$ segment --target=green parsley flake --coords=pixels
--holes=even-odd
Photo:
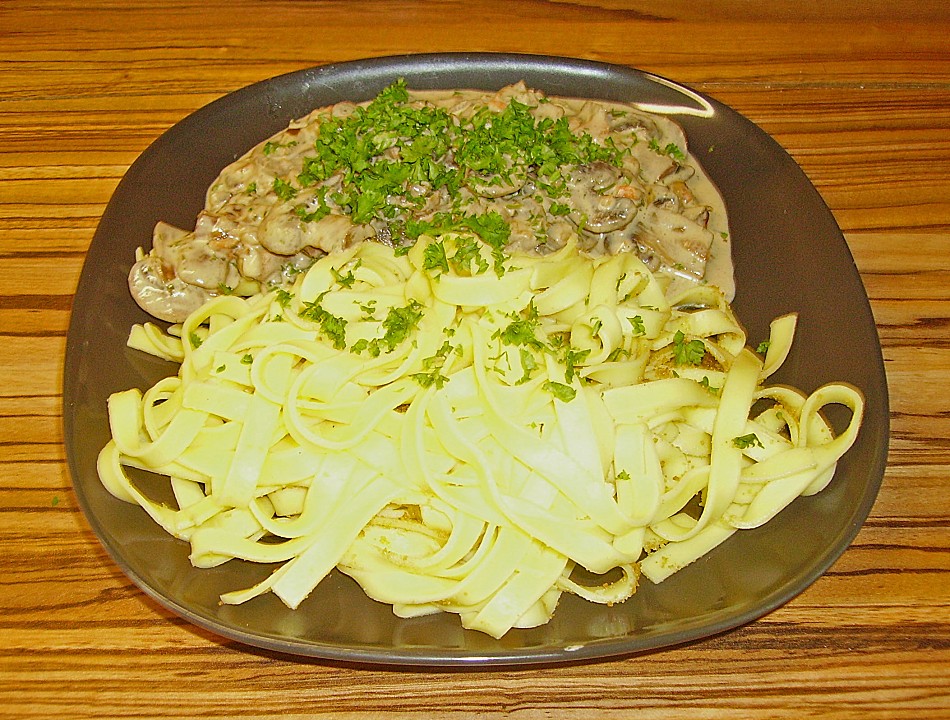
[[[350,349],[355,354],[367,353],[372,357],[377,357],[384,351],[391,352],[400,344],[406,340],[417,327],[423,316],[422,304],[415,300],[411,300],[409,304],[403,307],[391,308],[381,323],[384,333],[382,337],[371,339],[363,338],[354,343]],[[373,312],[375,307],[361,306],[364,312]]]
[[[700,385],[709,392],[714,395],[718,395],[721,389],[722,388],[712,386],[708,376],[704,376],[700,382]]]
[[[764,447],[763,445],[755,433],[751,433],[734,438],[732,442],[735,447],[739,449],[747,449],[751,447]]]
[[[281,307],[286,309],[293,298],[293,294],[282,288],[277,288],[275,294],[275,298],[277,302]]]
[[[387,347],[388,351],[392,351],[398,345],[407,339],[411,332],[416,329],[423,316],[422,306],[418,301],[412,300],[407,306],[399,308],[391,308],[386,317],[381,323],[385,333],[381,341]]]
[[[523,384],[529,381],[534,370],[538,369],[538,363],[531,351],[523,347],[519,349],[519,353],[523,374],[516,382],[517,385]]]
[[[558,400],[562,402],[569,402],[575,398],[576,394],[576,390],[572,387],[568,385],[554,381],[547,381],[541,386]]]
[[[424,388],[432,387],[442,388],[449,379],[442,372],[449,356],[454,353],[460,357],[463,353],[461,346],[453,345],[446,339],[435,354],[423,360],[422,364],[426,372],[416,373],[410,376]],[[451,335],[455,332],[447,330],[447,334]]]
[[[665,146],[661,147],[658,141],[654,138],[649,141],[649,148],[655,152],[662,155],[667,155],[679,162],[683,162],[686,160],[686,156],[682,149],[674,143],[669,143]]]
[[[695,339],[687,342],[682,331],[678,330],[673,337],[674,359],[676,365],[690,365],[697,366],[701,364],[705,356],[706,350],[705,345],[701,340]]]
[[[635,335],[646,335],[646,330],[644,322],[642,316],[637,315],[630,319],[634,336]]]
[[[318,324],[324,336],[331,341],[334,348],[341,350],[345,348],[345,328],[347,323],[346,319],[333,315],[324,309],[320,304],[322,298],[322,294],[317,300],[304,303],[304,307],[298,312],[299,316]]]
[[[338,284],[344,288],[352,288],[356,280],[354,272],[359,266],[359,260],[356,265],[344,274],[335,268],[330,268],[331,273]]]
[[[565,373],[565,381],[570,383],[576,375],[576,368],[590,353],[590,349],[586,349],[582,351],[577,351],[569,348],[565,353],[564,357]]]
[[[376,320],[375,315],[377,300],[375,299],[371,299],[364,304],[357,305],[363,314],[361,320],[372,321]]]
[[[502,330],[496,331],[493,336],[499,338],[503,344],[515,346],[530,346],[538,349],[542,349],[546,346],[536,335],[536,331],[539,327],[539,322],[535,315],[534,317],[520,318],[515,319]]]
[[[297,195],[297,189],[287,182],[279,178],[275,177],[272,186],[274,193],[282,200],[287,201],[293,198]]]
[[[451,260],[452,265],[458,273],[472,275],[481,274],[487,271],[489,266],[486,260],[481,255],[477,242],[474,238],[461,238],[456,244],[456,251]]]
[[[444,244],[440,241],[431,243],[427,245],[424,251],[423,264],[423,268],[428,271],[435,270],[447,273],[449,272],[449,265]]]

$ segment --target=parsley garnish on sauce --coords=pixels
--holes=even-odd
[[[685,153],[676,144],[671,142],[664,146],[660,146],[659,142],[655,138],[650,140],[649,145],[650,149],[659,154],[668,156],[679,162],[684,162],[686,159]]]
[[[341,212],[357,224],[382,221],[390,230],[397,247],[416,240],[423,233],[435,235],[446,232],[469,233],[490,248],[493,268],[499,276],[504,272],[505,250],[511,231],[507,221],[496,212],[478,212],[471,193],[460,192],[465,185],[474,191],[495,185],[519,187],[528,176],[535,178],[536,191],[551,200],[551,213],[566,214],[571,208],[556,199],[567,196],[566,167],[601,161],[621,166],[624,153],[609,140],[600,145],[587,133],[573,133],[566,118],[534,118],[531,107],[512,98],[500,112],[483,105],[464,118],[450,114],[448,110],[410,99],[404,79],[385,88],[373,101],[342,117],[328,113],[318,121],[318,135],[296,178],[275,178],[272,189],[280,200],[289,201],[305,193],[309,202],[293,209],[302,222],[315,222],[331,212]],[[438,191],[445,193],[452,209],[424,222],[418,220],[430,196]],[[467,262],[474,272],[484,272],[484,265],[469,252],[458,255],[457,263]],[[430,268],[445,271],[445,264],[429,256]],[[279,145],[265,146],[265,154],[274,153]]]
[[[298,191],[288,182],[276,177],[275,176],[272,187],[274,192],[281,200],[287,201],[295,197]]]

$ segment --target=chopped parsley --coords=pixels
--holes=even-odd
[[[456,251],[450,259],[452,266],[458,273],[471,275],[482,274],[488,270],[488,263],[479,251],[477,241],[472,238],[460,238],[456,245]]]
[[[558,400],[564,402],[569,402],[575,398],[576,394],[576,390],[572,387],[568,385],[554,381],[547,381],[541,386]]]
[[[269,140],[263,145],[262,151],[265,156],[268,156],[272,154],[278,149],[297,145],[297,141],[291,141],[284,143],[280,143],[270,140]]]
[[[545,349],[545,343],[537,337],[536,333],[540,326],[536,310],[532,304],[526,318],[515,315],[511,322],[503,329],[498,330],[493,334],[493,338],[499,338],[503,344],[515,346],[529,346],[538,349]]]
[[[411,300],[409,304],[403,307],[392,307],[380,324],[385,333],[381,337],[372,339],[363,338],[352,345],[351,352],[358,354],[365,352],[372,357],[378,357],[383,351],[391,352],[400,344],[406,340],[417,327],[423,316],[422,304],[415,300]],[[361,306],[365,313],[367,306]]]
[[[370,299],[364,304],[357,305],[363,314],[361,320],[372,321],[376,320],[375,314],[377,302],[377,299]]]
[[[490,248],[494,270],[499,276],[504,272],[505,250],[511,231],[507,220],[497,213],[476,211],[474,199],[464,199],[461,190],[466,186],[476,194],[488,187],[519,188],[529,176],[535,193],[547,197],[552,215],[568,215],[572,208],[560,199],[568,195],[566,168],[601,161],[621,168],[625,152],[609,140],[599,142],[587,133],[574,133],[567,118],[535,118],[531,107],[513,98],[500,112],[482,104],[464,118],[426,103],[411,102],[405,81],[400,79],[383,89],[372,101],[339,118],[328,112],[317,120],[317,134],[311,152],[303,157],[302,168],[295,178],[275,178],[272,189],[282,201],[290,201],[303,189],[311,188],[308,204],[293,209],[301,220],[311,222],[338,211],[358,225],[380,220],[391,230],[395,247],[414,242],[423,232],[436,235],[449,231],[473,234]],[[446,193],[452,209],[424,222],[419,221],[429,197],[436,192]],[[470,251],[458,255],[458,265],[485,271]],[[433,255],[428,268],[445,271],[445,263]],[[265,156],[275,152],[282,144],[271,142],[264,145]]]
[[[330,268],[331,273],[338,284],[344,288],[352,288],[356,280],[354,273],[354,271],[358,268],[361,261],[358,260],[356,264],[344,274],[335,268]]]
[[[579,351],[568,348],[565,352],[564,356],[565,372],[565,381],[570,383],[576,375],[576,368],[590,353],[590,349]]]
[[[298,191],[288,182],[278,177],[275,177],[272,186],[274,193],[282,200],[286,201],[290,200],[296,196]]]
[[[706,352],[705,344],[700,340],[694,339],[687,342],[684,333],[678,330],[675,334],[673,339],[674,361],[676,365],[690,365],[697,366],[701,364],[705,356]]]
[[[428,244],[424,250],[423,267],[426,271],[436,270],[447,273],[449,272],[449,265],[444,244],[442,241]]]
[[[700,385],[709,392],[714,395],[718,395],[721,389],[722,388],[712,386],[708,376],[704,376],[700,382]]]
[[[642,316],[637,315],[630,319],[632,330],[634,335],[646,335],[646,330]]]
[[[463,351],[461,346],[453,345],[446,339],[435,354],[423,360],[422,364],[425,372],[416,373],[410,376],[423,387],[427,388],[433,386],[437,388],[443,387],[448,378],[441,373],[450,354],[462,355]]]
[[[293,298],[293,294],[282,288],[277,288],[275,294],[275,298],[277,302],[281,307],[286,309]]]
[[[734,438],[732,442],[735,447],[739,449],[746,449],[752,447],[764,447],[763,445],[755,433],[751,433]]]
[[[345,335],[346,319],[331,314],[321,306],[322,294],[313,302],[304,302],[304,306],[298,313],[300,317],[311,321],[319,325],[322,333],[332,344],[335,349],[343,350],[346,346]]]
[[[299,205],[294,208],[294,212],[300,220],[306,223],[317,222],[331,213],[331,208],[328,204],[324,196],[317,197],[318,204],[315,210],[308,210],[307,205]]]
[[[500,277],[504,272],[504,264],[506,257],[504,250],[510,236],[510,226],[498,212],[491,212],[479,215],[460,215],[448,212],[440,212],[431,220],[426,221],[410,220],[405,227],[405,235],[414,242],[421,235],[439,236],[449,233],[455,233],[473,235],[490,248],[494,270]],[[488,268],[488,264],[481,256],[478,244],[469,237],[457,240],[455,253],[450,259],[445,255],[446,251],[442,245],[441,253],[445,260],[439,256],[439,249],[428,246],[424,255],[425,269],[444,269],[447,273],[449,260],[457,272],[474,275],[485,272]]]
[[[516,385],[524,384],[529,381],[534,370],[538,369],[538,362],[530,351],[522,346],[519,350],[519,356],[523,372],[523,376],[516,381]]]
[[[381,341],[386,346],[388,351],[392,351],[398,345],[408,338],[411,332],[415,330],[423,316],[422,306],[417,300],[413,300],[407,305],[400,308],[391,308],[386,317],[381,323],[385,333]]]
[[[654,138],[652,138],[649,143],[649,148],[658,154],[670,156],[670,157],[679,162],[684,162],[686,158],[685,154],[679,146],[671,142],[664,146],[660,146],[659,142]]]

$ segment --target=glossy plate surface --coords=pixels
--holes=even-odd
[[[64,383],[65,442],[76,494],[91,526],[114,561],[146,593],[177,614],[220,635],[255,646],[298,655],[361,662],[413,665],[508,664],[602,658],[666,647],[713,635],[756,619],[791,599],[818,578],[846,549],[870,511],[883,476],[888,444],[888,397],[880,345],[866,293],[843,236],[821,197],[789,155],[761,129],[728,107],[668,81],[624,67],[570,59],[521,55],[446,54],[391,57],[318,67],[267,80],[229,95],[191,114],[159,138],[132,164],[106,209],[89,250],[76,295],[68,339]],[[147,319],[127,292],[126,279],[137,246],[150,247],[152,228],[159,219],[187,229],[193,227],[207,188],[224,166],[310,109],[343,100],[364,101],[401,76],[416,89],[459,88],[495,89],[520,80],[549,94],[617,100],[675,109],[671,116],[685,128],[691,148],[721,190],[729,212],[737,282],[736,311],[752,342],[766,338],[771,318],[790,311],[800,312],[799,331],[792,354],[776,380],[810,391],[828,381],[848,381],[863,390],[869,405],[859,440],[839,465],[835,481],[819,495],[800,499],[764,528],[739,533],[700,561],[656,587],[644,579],[636,596],[620,606],[601,607],[565,595],[551,623],[537,629],[512,631],[500,641],[461,628],[454,614],[401,621],[385,606],[369,600],[352,580],[335,572],[294,612],[270,594],[241,606],[219,606],[218,594],[256,582],[271,569],[235,561],[209,571],[191,567],[186,544],[170,538],[138,508],[113,499],[100,484],[95,467],[97,453],[109,438],[105,399],[113,392],[137,386],[143,389],[177,368],[124,347],[131,324]]]

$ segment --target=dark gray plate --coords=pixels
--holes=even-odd
[[[392,57],[319,67],[261,82],[217,100],[181,121],[152,144],[130,168],[107,207],[90,248],[77,291],[68,339],[64,384],[65,444],[77,496],[90,524],[113,559],[142,590],[175,613],[218,634],[256,646],[304,656],[386,664],[457,665],[557,662],[634,653],[697,640],[752,621],[788,601],[816,580],[848,546],[871,509],[883,476],[888,444],[888,397],[880,345],[868,300],[845,239],[818,193],[788,154],[758,127],[726,106],[630,68],[570,59],[521,55],[445,54]],[[840,463],[834,483],[818,496],[800,499],[764,528],[740,533],[712,553],[657,587],[645,580],[639,592],[625,604],[606,608],[565,596],[548,626],[511,632],[500,641],[460,628],[456,616],[445,615],[409,620],[395,618],[389,607],[368,600],[352,580],[335,572],[294,612],[269,595],[237,607],[219,606],[219,593],[254,583],[271,569],[235,561],[213,570],[196,570],[189,565],[187,545],[168,537],[139,508],[117,501],[102,488],[95,470],[96,455],[109,436],[105,402],[110,393],[133,386],[146,387],[176,368],[124,347],[131,324],[146,319],[128,295],[125,281],[136,246],[149,246],[153,225],[160,220],[192,228],[206,189],[224,166],[310,109],[342,100],[364,101],[401,76],[414,88],[496,88],[520,80],[551,94],[709,108],[708,116],[678,115],[691,145],[721,190],[730,213],[738,290],[735,307],[753,342],[766,338],[770,319],[791,310],[801,313],[795,350],[777,379],[809,391],[830,380],[850,381],[865,393],[869,407],[858,442]]]

